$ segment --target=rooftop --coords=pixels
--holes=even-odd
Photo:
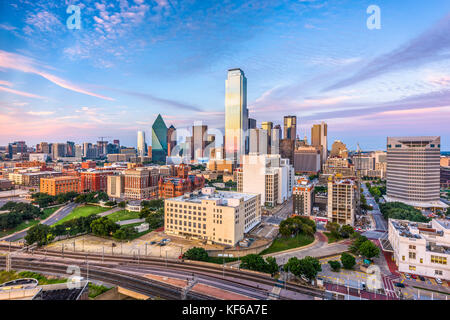
[[[220,202],[219,204],[225,206],[236,206],[236,201],[229,201],[232,200],[240,200],[247,201],[257,196],[257,194],[244,193],[234,192],[220,191],[216,191],[215,188],[208,187],[201,190],[195,191],[192,193],[185,194],[185,195],[170,199],[172,201],[186,202],[195,203],[200,203],[204,200],[216,200]]]

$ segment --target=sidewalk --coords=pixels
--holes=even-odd
[[[124,209],[117,207],[115,208],[114,208],[110,210],[103,212],[99,214],[97,215],[101,217],[107,216],[118,211],[124,210]]]

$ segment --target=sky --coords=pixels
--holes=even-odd
[[[160,113],[168,126],[188,128],[200,121],[212,128],[224,129],[225,81],[228,69],[241,67],[247,78],[249,116],[256,119],[259,127],[263,120],[282,125],[284,115],[296,115],[298,120],[298,136],[309,136],[312,124],[324,121],[328,124],[329,149],[334,140],[342,140],[350,150],[355,150],[358,142],[362,150],[385,150],[387,136],[408,136],[412,135],[441,136],[441,150],[450,150],[450,41],[450,0],[421,1],[355,0],[244,0],[240,1],[166,0],[1,0],[0,5],[0,146],[18,140],[25,140],[29,146],[41,142],[96,142],[99,136],[107,136],[106,140],[120,139],[122,145],[136,146],[137,130],[144,130],[151,145],[151,125]],[[380,9],[380,29],[369,29],[367,8],[376,4]],[[80,29],[68,29],[67,20],[73,14],[66,11],[71,4],[80,7]]]

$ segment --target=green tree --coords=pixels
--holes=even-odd
[[[91,228],[92,232],[96,235],[103,236],[109,236],[113,234],[116,230],[120,228],[118,225],[106,217],[102,217],[95,220],[91,222]]]
[[[208,261],[209,256],[208,255],[207,251],[203,248],[195,247],[188,249],[183,255],[184,260],[185,259],[199,261]]]
[[[380,252],[380,250],[372,241],[368,240],[367,240],[360,245],[359,250],[360,253],[367,258],[370,259],[374,257],[378,257]]]
[[[355,254],[359,254],[359,249],[362,243],[368,241],[368,238],[362,235],[358,234],[357,235],[357,236],[353,242],[350,246],[350,251]]]
[[[279,268],[278,264],[277,263],[275,258],[273,257],[267,257],[266,260],[267,268],[266,270],[268,274],[269,272],[272,276],[278,272]]]
[[[53,234],[51,233],[51,229],[49,226],[42,224],[37,224],[29,229],[25,238],[26,243],[29,245],[36,243],[39,247],[47,244],[53,240],[54,238]]]
[[[348,225],[343,225],[340,229],[340,235],[344,238],[348,238],[355,232],[352,226]]]
[[[126,206],[126,202],[125,201],[121,201],[118,205],[118,207],[123,208],[127,207]]]
[[[355,260],[354,256],[351,255],[345,252],[341,255],[341,259],[340,259],[342,264],[345,269],[349,269],[349,270],[353,269],[354,265],[356,264],[356,260]]]
[[[267,271],[267,265],[265,261],[262,256],[255,254],[250,254],[243,257],[242,256],[240,268],[245,269],[256,271],[265,272]]]
[[[317,259],[309,256],[299,260],[297,257],[291,257],[288,261],[283,268],[286,271],[290,271],[296,276],[300,277],[302,275],[310,279],[316,278],[318,272],[322,270],[320,263]]]
[[[338,273],[341,268],[341,263],[338,261],[329,261],[328,263],[333,271]]]

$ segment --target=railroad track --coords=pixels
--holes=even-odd
[[[259,274],[240,270],[225,268],[222,266],[212,264],[207,266],[190,262],[182,262],[178,260],[174,260],[143,257],[105,255],[92,253],[86,253],[47,251],[39,249],[32,251],[36,254],[43,255],[47,257],[51,257],[78,260],[82,263],[87,260],[91,263],[94,261],[105,263],[113,263],[117,265],[132,266],[137,267],[141,266],[150,267],[156,267],[177,270],[186,273],[203,274],[218,279],[222,279],[226,276],[242,280],[246,280],[272,286],[277,285],[277,281],[269,276]],[[320,298],[324,298],[324,291],[320,289],[309,287],[305,285],[287,283],[285,289],[307,295]],[[226,280],[231,283],[242,284],[241,282],[230,280]],[[6,249],[7,246],[0,245],[0,249]],[[250,287],[260,290],[261,289],[250,285],[245,286]]]
[[[89,275],[89,279],[93,279],[120,286],[125,288],[154,298],[156,297],[169,300],[180,300],[182,296],[182,288],[152,280],[135,274],[107,268],[89,265],[89,272],[86,267],[80,266],[80,275],[86,277]],[[71,263],[64,264],[51,262],[49,263],[39,262],[32,258],[16,258],[12,261],[12,268],[20,270],[27,270],[48,273],[53,273],[62,275],[66,275],[67,268]],[[186,294],[186,299],[191,300],[212,300],[212,297],[191,291]],[[5,264],[3,257],[0,264]]]

